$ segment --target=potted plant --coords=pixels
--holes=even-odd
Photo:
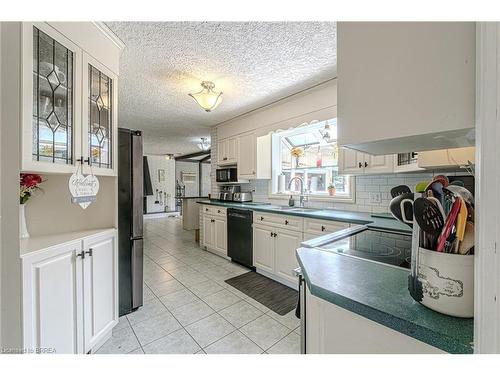
[[[334,196],[336,192],[336,189],[333,183],[332,183],[327,187],[328,191],[328,192],[330,196]]]
[[[29,233],[27,229],[26,221],[25,216],[25,205],[30,198],[34,193],[36,191],[41,189],[39,186],[43,181],[41,176],[37,174],[32,174],[20,173],[20,211],[19,215],[20,233],[20,238],[29,238]]]
[[[304,149],[300,147],[294,147],[290,152],[292,157],[294,157],[296,162],[296,168],[299,168],[299,161],[300,157],[304,155]]]

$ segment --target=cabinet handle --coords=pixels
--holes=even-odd
[[[90,256],[94,255],[93,254],[93,249],[92,248],[88,248],[90,249],[86,252],[84,253],[87,254]]]
[[[262,221],[265,219],[261,216],[260,219]]]
[[[84,156],[80,157],[80,158],[76,160],[81,163],[82,166],[85,163],[87,163],[90,167],[91,163],[91,159],[90,157],[85,159],[82,157]]]
[[[365,160],[364,164],[365,168],[368,167],[368,164]]]
[[[216,211],[219,213],[222,211],[218,210]]]
[[[208,208],[205,208],[205,211],[208,212]]]
[[[227,160],[227,157],[224,157],[223,160]]]
[[[270,232],[270,236],[273,237],[273,232]]]
[[[360,168],[362,168],[362,164],[360,161],[358,164],[359,169]]]
[[[289,223],[289,221],[287,220],[285,220],[285,225],[288,225]]]
[[[85,257],[85,251],[82,250],[81,252],[76,255],[76,257],[81,257],[83,260]]]
[[[326,229],[322,224],[321,229],[321,231],[325,231]]]
[[[277,237],[277,233],[274,233],[274,237]]]

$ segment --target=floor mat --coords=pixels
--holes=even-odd
[[[270,309],[280,315],[285,315],[297,307],[298,292],[293,289],[255,272],[249,272],[224,281],[225,282],[243,293],[256,300]]]

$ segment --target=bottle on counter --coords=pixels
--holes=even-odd
[[[290,203],[288,203],[290,207],[294,206],[295,204],[295,202],[292,195],[290,195],[289,202]]]

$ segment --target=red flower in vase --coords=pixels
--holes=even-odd
[[[31,196],[33,192],[40,189],[39,184],[43,182],[42,178],[39,174],[34,174],[20,173],[20,204],[25,204]]]

